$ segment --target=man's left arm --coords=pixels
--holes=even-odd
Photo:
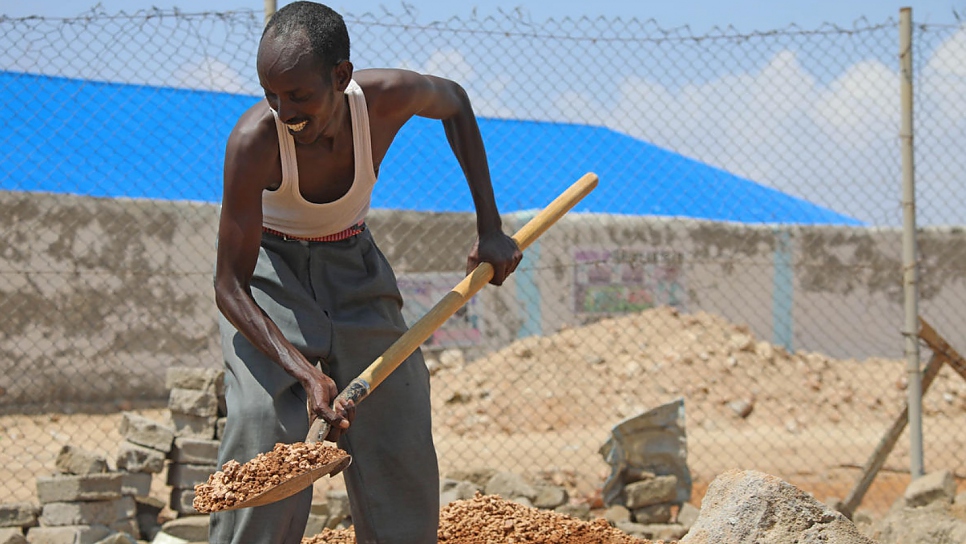
[[[491,284],[500,285],[514,271],[522,258],[522,254],[515,241],[502,231],[502,222],[495,199],[484,144],[469,97],[460,85],[448,79],[406,71],[392,71],[393,103],[400,113],[441,120],[449,143],[466,177],[476,209],[478,239],[467,258],[467,272],[471,271],[482,262],[489,262],[495,270]]]

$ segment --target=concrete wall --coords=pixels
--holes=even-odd
[[[604,317],[610,310],[631,311],[652,304],[673,304],[687,311],[707,310],[749,327],[760,338],[797,349],[821,351],[837,357],[902,356],[902,297],[900,289],[900,233],[896,230],[827,227],[787,228],[725,224],[690,220],[570,214],[531,247],[517,275],[500,289],[488,287],[449,328],[459,333],[434,339],[429,351],[458,345],[472,358],[530,334],[547,334]],[[164,374],[170,366],[221,367],[211,281],[218,210],[214,205],[0,192],[0,405],[0,412],[69,409],[164,402]],[[473,240],[475,221],[471,214],[430,214],[375,210],[369,224],[405,288],[411,319],[434,299],[434,290],[416,292],[416,285],[434,285],[437,291],[451,287],[465,269],[465,256]],[[956,271],[966,269],[966,237],[961,229],[928,230],[922,233],[923,279],[921,313],[955,344],[966,325],[966,282]],[[506,230],[515,231],[532,213],[506,216]]]

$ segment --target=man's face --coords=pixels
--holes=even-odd
[[[341,82],[336,69],[324,69],[319,59],[312,53],[308,38],[303,32],[294,35],[279,38],[269,34],[260,43],[257,58],[257,68],[259,79],[269,105],[287,126],[297,142],[305,144],[314,142],[324,134],[334,135],[333,118],[343,99],[343,93],[349,81]]]

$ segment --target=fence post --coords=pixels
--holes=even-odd
[[[277,0],[264,0],[265,25],[267,24],[272,15],[277,11]]]
[[[922,399],[919,346],[918,341],[918,262],[916,232],[914,166],[913,80],[912,37],[912,8],[907,7],[900,9],[900,48],[901,124],[900,133],[902,164],[903,254],[903,283],[905,318],[903,327],[908,377],[908,394],[910,445],[910,473],[913,480],[923,475]]]

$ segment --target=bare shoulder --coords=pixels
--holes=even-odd
[[[403,115],[412,115],[414,104],[418,103],[420,98],[434,91],[434,78],[410,70],[381,68],[359,70],[354,73],[353,78],[363,90],[371,114],[386,116]]]
[[[257,183],[266,187],[272,183],[272,169],[277,164],[279,155],[278,135],[275,126],[274,116],[263,99],[246,111],[239,119],[229,135],[226,151],[225,166],[226,182],[230,182],[233,175],[239,173],[244,175],[246,182]]]

